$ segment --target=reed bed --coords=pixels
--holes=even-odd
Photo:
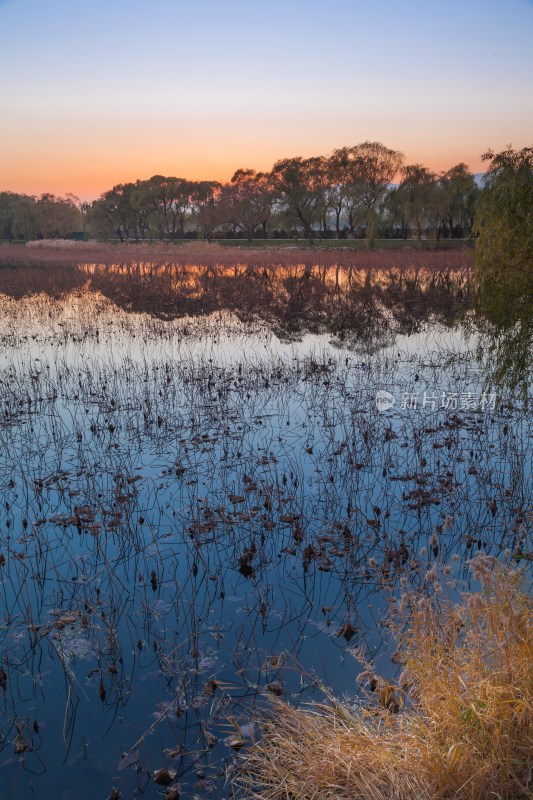
[[[289,267],[298,264],[310,266],[317,265],[381,269],[393,266],[406,268],[419,267],[442,269],[471,269],[473,265],[473,251],[469,248],[445,251],[426,251],[404,248],[381,250],[364,250],[285,247],[247,248],[234,247],[200,241],[189,241],[181,243],[154,243],[108,244],[93,242],[56,243],[44,241],[31,246],[0,244],[0,265],[47,265],[51,267],[68,264],[74,266],[83,262],[104,264],[139,263],[161,264],[171,262],[181,265],[224,266],[247,263],[259,268],[277,265]]]
[[[257,800],[328,800],[332,798],[355,800],[392,800],[456,798],[462,800],[529,798],[533,797],[533,656],[532,597],[523,572],[511,569],[482,553],[468,564],[481,589],[452,599],[456,588],[446,583],[446,569],[441,586],[435,566],[427,573],[432,593],[405,593],[397,604],[393,624],[398,642],[397,660],[404,662],[401,674],[393,684],[382,680],[368,664],[359,677],[367,686],[366,701],[355,705],[337,701],[330,694],[327,701],[297,708],[278,700],[262,722],[263,737],[246,755],[237,781],[247,797]]]

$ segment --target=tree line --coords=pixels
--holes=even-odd
[[[72,195],[58,197],[48,194],[38,198],[6,192],[0,193],[0,239],[22,239],[62,237],[81,230],[87,235],[102,239],[136,240],[140,239],[227,238],[306,238],[365,238],[371,243],[377,235],[384,238],[461,238],[472,234],[477,200],[481,191],[464,162],[439,175],[420,164],[406,164],[403,154],[380,143],[368,142],[335,150],[328,156],[286,158],[275,163],[269,173],[239,168],[229,182],[199,181],[157,175],[146,180],[117,184],[93,202],[80,204]]]
[[[60,197],[47,193],[37,197],[6,191],[0,191],[0,239],[11,240],[26,240],[67,237],[83,228],[83,214],[78,198],[70,194]]]

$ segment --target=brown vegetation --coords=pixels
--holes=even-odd
[[[473,254],[471,250],[429,251],[424,252],[405,248],[381,250],[335,249],[315,249],[292,247],[247,248],[245,252],[240,248],[194,241],[177,244],[128,244],[120,245],[89,243],[73,243],[72,247],[50,247],[48,242],[38,247],[22,247],[18,245],[0,244],[0,265],[17,266],[42,265],[50,266],[89,263],[108,265],[145,263],[154,265],[171,263],[179,265],[226,266],[253,264],[255,268],[278,266],[333,266],[371,269],[408,268],[471,270],[473,263]]]
[[[207,315],[221,310],[233,312],[241,321],[261,320],[282,337],[289,337],[307,332],[355,333],[366,339],[389,330],[408,332],[415,330],[432,315],[447,323],[456,320],[470,306],[470,252],[399,252],[319,251],[284,249],[261,249],[246,251],[199,243],[176,246],[80,246],[69,248],[3,246],[0,257],[6,268],[0,270],[0,291],[13,297],[41,293],[56,296],[86,287],[105,296],[119,307],[129,311],[145,312],[162,319]]]
[[[429,578],[436,590],[434,599],[406,594],[400,601],[396,625],[401,659],[405,666],[396,684],[392,686],[368,669],[359,677],[369,685],[368,702],[353,709],[331,697],[329,703],[296,708],[277,700],[269,717],[262,721],[264,736],[248,753],[238,780],[248,796],[261,800],[319,800],[398,800],[451,798],[477,800],[488,798],[531,798],[533,794],[531,754],[533,750],[533,630],[531,626],[532,599],[524,583],[524,575],[509,570],[483,554],[469,564],[482,590],[462,597],[460,603],[442,599],[436,573]]]

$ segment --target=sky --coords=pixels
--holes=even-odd
[[[533,0],[449,0],[445,3],[417,0],[337,0],[334,4],[309,0],[196,0],[192,3],[181,0],[0,0],[0,189],[32,194],[72,192],[83,200],[93,199],[116,184],[161,174],[194,179],[228,180],[239,166],[267,170],[280,158],[329,154],[333,149],[372,140],[403,152],[408,163],[421,163],[438,172],[465,161],[473,172],[483,171],[480,155],[487,150],[533,145]]]

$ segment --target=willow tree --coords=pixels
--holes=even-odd
[[[138,211],[143,210],[149,222],[149,227],[156,231],[161,239],[183,237],[186,222],[192,206],[191,196],[194,186],[191,182],[183,178],[169,177],[156,175],[147,180],[137,182],[132,204]]]
[[[242,231],[251,243],[257,230],[261,227],[264,238],[267,238],[267,225],[270,218],[275,197],[269,176],[263,173],[257,173],[252,169],[238,169],[234,174],[229,184],[222,185],[218,201],[221,220],[232,225],[237,229]]]
[[[442,219],[446,226],[450,238],[458,238],[471,234],[474,218],[474,210],[477,196],[479,191],[473,175],[462,161],[451,168],[440,177],[439,186],[441,190],[443,205]]]
[[[355,234],[355,226],[363,219],[362,215],[365,187],[362,181],[362,170],[359,169],[357,155],[359,146],[345,147],[334,150],[328,160],[328,165],[331,187],[331,206],[335,214],[335,219],[337,236],[339,240],[341,233],[340,224],[341,214],[345,215],[352,238]]]
[[[113,235],[118,236],[121,242],[137,237],[137,213],[132,202],[132,198],[139,182],[135,184],[130,182],[116,185],[111,189],[102,194],[98,199],[93,202],[88,212],[87,217],[92,234],[99,238],[106,239]]]
[[[353,172],[357,177],[356,184],[358,188],[361,204],[366,212],[366,236],[369,246],[373,243],[376,215],[379,207],[397,173],[401,171],[404,161],[403,153],[388,148],[380,142],[373,142],[367,141],[350,149],[350,155],[353,162]]]
[[[484,303],[498,307],[501,314],[506,314],[505,304],[509,301],[514,308],[517,302],[531,306],[533,285],[533,146],[517,151],[510,149],[497,154],[489,151],[482,158],[491,164],[478,203],[476,220],[474,230],[477,235],[476,248],[476,272],[479,294]]]
[[[434,196],[437,190],[436,175],[421,164],[414,164],[405,166],[403,173],[403,177],[395,197],[399,199],[405,219],[415,226],[419,242],[429,219]]]
[[[81,229],[82,225],[82,218],[79,206],[79,199],[73,195],[69,194],[63,197],[58,197],[49,193],[45,193],[37,200],[36,205],[40,229],[40,235],[44,238],[64,238]]]
[[[485,345],[491,359],[495,382],[507,383],[513,388],[520,385],[525,397],[531,372],[533,348],[533,146],[517,151],[510,148],[498,154],[489,151],[482,158],[491,164],[478,202],[474,231],[477,235],[475,259],[476,263],[477,311],[491,326]]]
[[[286,209],[296,226],[301,227],[305,238],[313,242],[313,224],[320,218],[320,207],[324,185],[324,172],[323,159],[319,157],[306,158],[295,157],[278,161],[272,168],[271,175],[273,188],[279,194],[282,204]]]

